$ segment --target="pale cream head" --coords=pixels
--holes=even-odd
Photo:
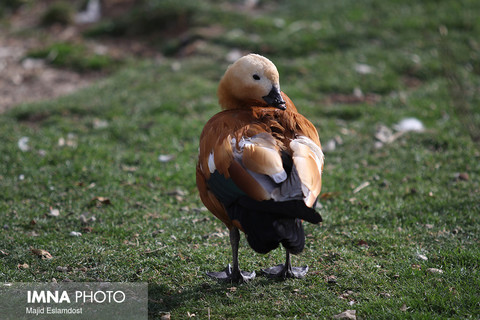
[[[242,108],[246,106],[254,106],[269,105],[276,108],[285,109],[285,103],[280,95],[279,75],[276,67],[269,59],[257,54],[249,54],[239,59],[227,69],[220,83],[218,90],[219,102],[223,109],[229,109]]]

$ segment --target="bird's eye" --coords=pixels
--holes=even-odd
[[[258,81],[259,79],[260,81],[260,76],[256,74],[254,74],[253,77],[253,79]]]

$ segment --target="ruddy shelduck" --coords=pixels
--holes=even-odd
[[[297,254],[304,250],[305,238],[302,220],[317,224],[323,220],[314,208],[321,189],[321,181],[324,159],[317,131],[312,123],[299,113],[291,100],[280,90],[279,75],[276,66],[265,57],[255,54],[249,54],[239,59],[228,68],[221,80],[217,91],[220,106],[223,110],[211,118],[204,127],[200,139],[199,157],[196,172],[196,180],[202,203],[229,228],[233,260],[223,272],[206,272],[212,278],[237,282],[252,280],[256,273],[241,271],[238,264],[239,230],[245,233],[248,243],[256,252],[267,253],[282,244],[286,251],[286,263],[262,270],[267,276],[285,278],[291,277],[303,278],[309,267],[292,267],[290,254]]]

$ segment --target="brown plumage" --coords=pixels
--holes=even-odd
[[[225,272],[207,273],[214,278],[239,281],[252,279],[256,274],[240,271],[238,267],[238,230],[245,232],[248,240],[254,250],[265,253],[275,248],[281,243],[287,250],[287,260],[285,264],[264,270],[268,275],[286,277],[303,277],[307,268],[291,268],[289,252],[296,253],[302,251],[304,243],[303,229],[301,219],[317,224],[322,218],[312,209],[320,192],[323,166],[323,156],[317,131],[311,122],[301,115],[286,94],[280,91],[278,71],[271,61],[259,55],[251,54],[241,58],[228,68],[219,85],[218,92],[219,102],[223,110],[208,121],[201,134],[199,158],[196,173],[197,183],[202,203],[229,228],[233,253],[233,267],[229,265]]]

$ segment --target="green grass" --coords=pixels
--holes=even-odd
[[[106,54],[99,54],[91,52],[87,47],[81,44],[74,44],[67,42],[57,42],[42,48],[32,50],[25,55],[29,58],[43,59],[48,63],[56,67],[72,69],[79,72],[98,71],[111,71],[120,64],[120,62]]]
[[[474,129],[480,125],[479,60],[480,19],[475,18],[480,6],[479,1],[341,1],[314,4],[310,1],[266,2],[262,15],[211,5],[203,9],[210,14],[194,21],[198,26],[207,25],[209,16],[226,31],[209,39],[190,58],[132,62],[108,78],[78,93],[52,101],[19,106],[0,117],[0,213],[0,250],[0,280],[5,281],[131,281],[149,282],[149,317],[157,319],[166,311],[174,318],[183,319],[194,313],[198,319],[257,319],[286,318],[308,319],[329,318],[348,309],[356,309],[358,319],[476,319],[480,314],[480,155]],[[204,209],[197,194],[194,175],[199,135],[205,122],[219,110],[215,97],[217,83],[228,64],[223,56],[233,48],[258,51],[272,59],[280,70],[282,88],[318,129],[323,144],[339,135],[343,143],[326,155],[321,213],[325,221],[320,226],[306,225],[306,249],[293,263],[311,267],[307,279],[276,282],[259,276],[254,282],[238,285],[217,283],[205,277],[205,271],[220,270],[230,261],[230,248],[224,226]],[[426,132],[405,134],[392,143],[376,149],[375,131],[378,125],[392,126],[405,117],[416,117],[426,125]],[[241,268],[252,272],[283,261],[282,249],[263,256],[253,252],[242,238],[240,253]],[[339,95],[350,97],[356,88],[377,98],[370,101],[345,104],[334,99]],[[45,249],[54,257],[43,261],[32,254],[30,248]],[[360,74],[354,70],[357,63],[372,66],[371,74]],[[20,151],[18,140],[28,136],[29,151]],[[172,162],[157,161],[160,155],[174,155]],[[371,185],[354,194],[353,190],[367,180]],[[97,203],[95,197],[107,197],[112,204]],[[50,208],[60,209],[59,217],[49,216]],[[84,225],[81,214],[97,219]],[[429,273],[428,267],[444,270],[442,274]],[[82,237],[70,237],[70,231],[82,231]],[[458,179],[458,173],[468,173],[468,180]],[[72,143],[59,146],[60,138]],[[58,271],[57,266],[68,267],[66,272]],[[428,257],[426,261],[417,258],[420,253]],[[29,269],[17,268],[27,262]],[[326,281],[332,275],[337,281]]]

